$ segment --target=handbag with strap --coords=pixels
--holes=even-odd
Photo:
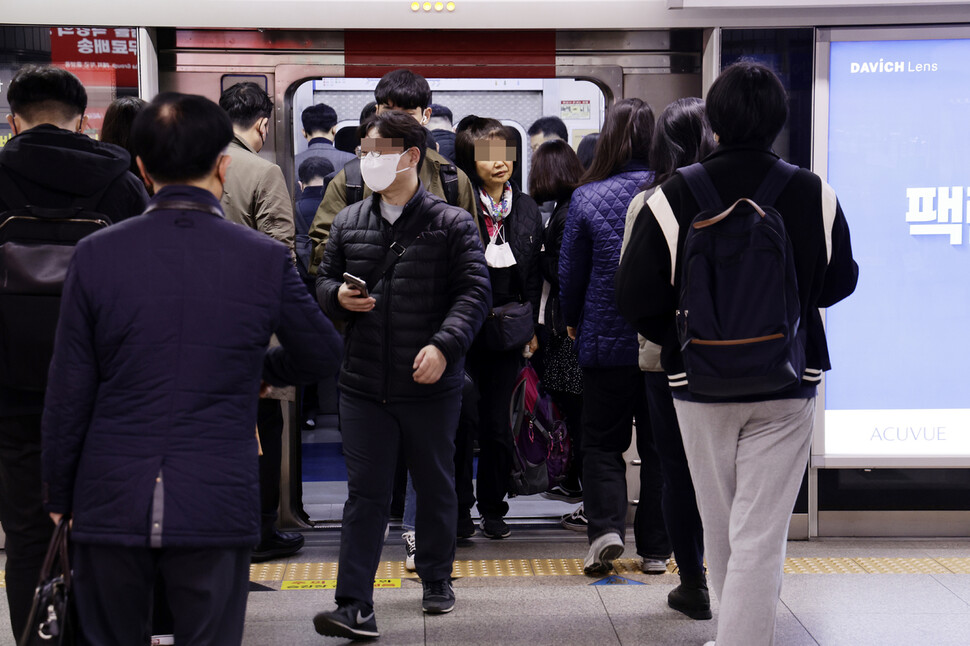
[[[523,303],[513,302],[493,308],[487,317],[483,325],[483,332],[486,345],[490,350],[499,351],[521,350],[532,338],[535,332],[532,305],[528,302]]]
[[[74,643],[74,630],[73,603],[71,599],[71,571],[68,554],[69,522],[68,517],[62,517],[56,527],[41,569],[40,577],[24,632],[19,641],[17,646],[64,646]]]

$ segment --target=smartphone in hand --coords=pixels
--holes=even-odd
[[[354,275],[344,271],[343,276],[344,281],[349,285],[357,288],[360,293],[360,297],[365,298],[369,296],[366,282],[362,279]]]

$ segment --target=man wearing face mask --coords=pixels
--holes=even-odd
[[[293,253],[295,236],[292,202],[281,169],[275,164],[257,155],[267,139],[273,104],[263,88],[250,81],[231,86],[222,93],[219,104],[232,121],[233,137],[226,153],[232,161],[232,169],[227,176],[221,203],[228,220],[260,231],[285,244]],[[304,538],[300,533],[280,531],[276,526],[280,489],[283,419],[280,400],[263,397],[259,402],[257,425],[263,451],[260,461],[260,479],[263,522],[261,541],[253,550],[253,560],[257,562],[289,556],[302,549]]]
[[[437,152],[431,132],[424,128],[429,122],[431,115],[432,92],[426,78],[407,69],[398,69],[386,74],[377,85],[374,92],[378,114],[387,111],[397,111],[411,116],[425,131],[424,159],[419,178],[427,191],[442,198],[450,204],[466,210],[477,219],[476,213],[474,191],[467,175],[448,160]],[[351,161],[330,182],[310,229],[310,237],[314,245],[310,271],[315,274],[329,237],[330,228],[336,214],[347,205],[368,197],[376,189],[363,178],[363,186],[352,188],[359,183],[359,162]]]
[[[416,492],[417,571],[424,585],[423,610],[431,614],[449,613],[456,603],[450,579],[456,546],[457,501],[453,467],[456,429],[464,380],[464,357],[490,308],[491,295],[483,248],[471,214],[429,193],[418,178],[425,155],[426,132],[412,117],[393,110],[378,114],[362,126],[361,172],[375,194],[342,210],[334,220],[317,279],[317,300],[331,318],[347,320],[346,357],[340,373],[340,416],[350,495],[345,505],[336,594],[337,610],[317,614],[313,623],[320,634],[356,639],[379,637],[373,608],[373,581],[380,559],[398,453],[403,452]]]
[[[123,148],[97,141],[83,134],[86,123],[87,93],[76,76],[58,67],[28,65],[17,72],[6,90],[12,114],[6,117],[14,135],[0,151],[0,224],[28,204],[39,208],[68,210],[73,206],[81,206],[114,224],[142,212],[148,199],[142,181],[129,172],[130,157]],[[21,378],[0,385],[0,517],[6,537],[6,593],[15,640],[22,636],[45,553],[54,527],[41,504],[40,461],[40,427],[44,401],[43,387],[26,389]],[[0,337],[0,363],[11,371],[11,355],[18,351],[46,375],[46,365],[37,365],[41,354],[49,355],[57,313],[4,295],[4,330]],[[50,329],[49,339],[21,338],[7,324],[6,314],[13,315],[25,330]],[[4,261],[0,259],[0,275],[6,275]],[[47,343],[43,352],[34,343]]]

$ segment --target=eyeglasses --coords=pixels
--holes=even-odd
[[[381,157],[382,153],[380,150],[369,150],[365,151],[359,145],[355,150],[355,154],[359,159],[363,159],[369,157],[373,159],[377,159]]]

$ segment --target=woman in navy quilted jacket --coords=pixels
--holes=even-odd
[[[539,254],[542,242],[542,224],[536,202],[510,180],[518,154],[515,147],[515,133],[496,120],[471,116],[463,119],[456,137],[456,163],[470,178],[475,188],[481,237],[484,241],[494,307],[514,302],[531,303],[533,331],[538,320],[542,280],[539,265]],[[510,536],[510,529],[504,519],[509,507],[505,500],[512,466],[512,439],[509,424],[509,404],[517,377],[524,364],[523,354],[535,352],[539,343],[534,334],[527,346],[504,350],[489,347],[484,333],[480,333],[468,354],[468,369],[479,389],[479,458],[476,491],[483,535],[494,540]],[[466,510],[459,509],[459,522]]]
[[[647,164],[655,120],[653,111],[645,101],[633,98],[619,101],[608,110],[592,163],[572,197],[563,238],[559,268],[561,308],[570,336],[575,339],[583,378],[584,509],[588,523],[587,531],[590,547],[583,566],[587,575],[602,575],[612,569],[612,561],[623,553],[627,506],[624,452],[631,444],[633,419],[637,421],[637,448],[641,459],[640,492],[635,521],[636,546],[644,573],[664,573],[671,550],[661,511],[661,480],[659,460],[653,445],[642,376],[638,366],[638,342],[636,332],[618,313],[613,285],[620,257],[626,212],[632,197],[654,177]]]

